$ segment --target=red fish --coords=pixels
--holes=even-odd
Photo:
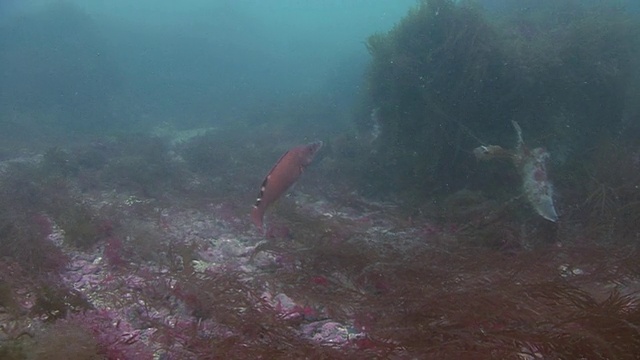
[[[323,141],[319,141],[295,147],[283,154],[265,178],[261,186],[260,192],[251,212],[251,217],[255,225],[263,232],[263,219],[266,209],[284,193],[292,185],[293,185],[302,173],[305,167],[309,165],[313,160],[317,152],[323,145]]]

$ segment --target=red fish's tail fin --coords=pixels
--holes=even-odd
[[[263,222],[264,210],[257,206],[254,206],[251,211],[251,218],[256,227],[257,227],[262,234],[263,231]]]

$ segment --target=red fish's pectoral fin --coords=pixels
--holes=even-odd
[[[263,224],[264,210],[258,206],[254,206],[251,211],[251,218],[256,227],[261,231],[259,232],[263,232]]]

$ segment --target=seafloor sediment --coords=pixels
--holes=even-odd
[[[92,230],[83,233],[54,212],[39,211],[27,217],[65,261],[57,270],[38,274],[40,267],[19,261],[30,257],[2,257],[3,279],[2,348],[42,359],[56,351],[66,358],[144,359],[291,358],[507,358],[528,359],[600,353],[623,357],[640,348],[637,329],[639,318],[636,249],[606,247],[592,240],[571,238],[571,227],[567,226],[544,245],[528,246],[526,233],[514,234],[507,225],[503,235],[495,231],[490,245],[472,240],[490,225],[500,230],[500,217],[490,211],[469,222],[406,212],[401,203],[370,201],[355,192],[309,180],[268,211],[266,234],[258,233],[248,217],[251,202],[231,191],[227,196],[169,192],[151,196],[119,188],[87,187],[79,177],[71,176],[51,200],[64,195],[88,214]],[[70,236],[94,237],[90,243],[70,242]],[[17,162],[41,166],[41,156]],[[77,344],[61,350],[55,344],[63,342]],[[7,165],[3,176],[16,169]]]

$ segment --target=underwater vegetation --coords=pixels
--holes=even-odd
[[[640,194],[636,185],[640,180],[637,141],[623,141],[616,142],[603,142],[596,144],[586,154],[588,161],[572,165],[580,167],[571,169],[564,180],[571,185],[572,192],[567,191],[566,197],[574,202],[574,206],[568,214],[567,223],[583,232],[584,237],[610,243],[637,243],[640,232]]]
[[[508,69],[503,66],[506,61],[497,30],[487,20],[479,9],[466,5],[458,5],[452,1],[421,1],[389,34],[374,34],[367,40],[367,47],[373,58],[366,80],[367,90],[365,105],[359,123],[362,128],[370,129],[374,120],[380,128],[380,134],[374,145],[378,150],[369,162],[370,169],[366,177],[374,179],[384,172],[386,187],[381,184],[373,188],[381,191],[402,188],[411,193],[418,191],[423,197],[426,193],[446,190],[443,186],[457,187],[455,182],[466,177],[470,164],[462,150],[477,141],[466,133],[480,128],[489,131],[508,119],[498,115],[498,104],[492,95],[510,88]]]
[[[583,226],[575,222],[551,240],[541,223],[520,224],[507,216],[523,206],[490,201],[477,191],[463,191],[447,199],[447,212],[435,219],[413,214],[399,206],[368,201],[355,194],[325,185],[320,191],[327,200],[316,199],[317,184],[327,180],[306,181],[323,174],[322,166],[305,174],[304,193],[283,198],[273,207],[266,239],[256,236],[248,213],[262,176],[282,150],[276,148],[263,154],[251,146],[238,146],[223,132],[212,132],[172,145],[153,137],[123,137],[65,149],[53,148],[40,158],[3,167],[0,179],[3,225],[0,234],[0,355],[7,359],[45,358],[51,351],[61,358],[114,359],[186,359],[325,358],[329,359],[444,358],[478,359],[533,358],[632,358],[640,351],[638,291],[640,271],[636,247],[598,243],[600,239],[573,241]],[[245,163],[222,159],[229,176],[207,168],[206,150],[249,160]],[[212,184],[197,185],[200,180],[217,176],[224,182],[244,178],[218,192],[207,193]],[[108,174],[113,165],[133,155],[143,159],[135,169]],[[136,172],[156,174],[153,191],[142,190]],[[174,179],[183,179],[188,185],[174,186]],[[538,246],[524,246],[528,238]],[[615,187],[616,176],[607,182]],[[167,171],[154,172],[158,165]]]
[[[366,79],[366,91],[357,120],[362,134],[379,133],[371,144],[375,151],[369,156],[359,184],[371,193],[397,193],[399,188],[409,198],[447,194],[466,188],[477,190],[488,181],[497,181],[498,186],[481,188],[494,196],[501,196],[501,183],[477,165],[469,153],[478,146],[489,143],[514,144],[509,128],[512,120],[520,123],[535,146],[544,145],[550,151],[554,174],[570,171],[567,162],[589,162],[587,154],[594,144],[604,141],[616,142],[619,132],[637,128],[639,95],[638,86],[639,22],[622,7],[609,4],[591,5],[573,1],[542,1],[499,15],[487,13],[471,2],[458,2],[447,0],[424,0],[388,33],[371,35],[366,44],[372,58]]]

